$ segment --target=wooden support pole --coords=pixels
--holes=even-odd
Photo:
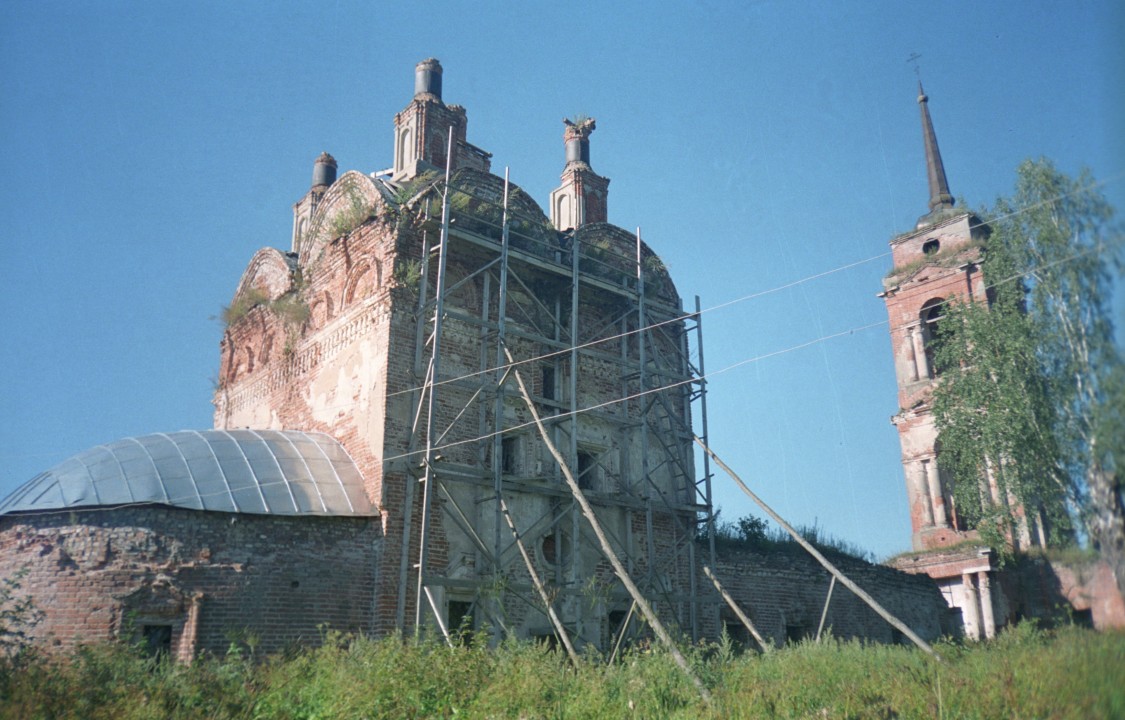
[[[573,663],[577,666],[579,659],[561,619],[557,616],[550,598],[535,568],[531,558],[518,532],[505,501],[501,496],[500,501],[500,508],[508,525],[534,585],[546,609],[548,616]]]
[[[788,532],[790,536],[808,552],[837,579],[859,597],[886,621],[901,632],[922,650],[940,661],[940,658],[930,645],[923,640],[910,628],[886,610],[873,598],[848,578],[749,488],[735,472],[721,460],[707,444],[697,436],[693,436],[695,440],[703,449],[736,483],[754,502],[776,522]]]
[[[825,623],[833,592],[836,582],[836,577],[832,576],[818,628],[816,638],[816,642],[819,643]]]
[[[764,653],[770,652],[773,648],[771,643],[767,643],[757,630],[750,619],[742,610],[721,584],[717,578],[712,572],[710,567],[704,565],[703,570],[705,574],[713,583],[715,587],[754,639],[758,642]]]
[[[611,564],[615,572],[660,640],[665,644],[676,663],[691,681],[705,702],[710,703],[712,695],[692,670],[648,602],[640,592],[610,544],[593,510],[556,445],[551,440],[548,432],[541,420],[531,396],[526,387],[520,372],[516,368],[515,378],[525,402],[548,449],[559,465],[565,479],[598,541],[606,558]],[[509,363],[514,365],[515,361],[509,350],[505,347],[505,354]]]
[[[610,657],[607,661],[607,665],[611,665],[615,660],[623,642],[630,623],[637,607],[635,600],[631,605],[620,631],[617,635],[614,647]]]

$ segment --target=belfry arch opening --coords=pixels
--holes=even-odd
[[[921,322],[923,342],[926,360],[926,367],[930,378],[936,377],[942,372],[936,361],[942,342],[940,331],[940,323],[944,319],[946,310],[946,301],[942,298],[936,298],[926,302],[922,307],[919,314],[919,318]]]

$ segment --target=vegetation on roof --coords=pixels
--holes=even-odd
[[[716,548],[727,550],[749,550],[765,552],[807,552],[783,528],[771,525],[765,520],[748,514],[732,522],[715,522],[715,540]],[[851,542],[832,536],[814,524],[795,528],[802,538],[824,553],[839,555],[873,563],[875,559],[874,554]],[[702,534],[699,542],[707,542],[707,534]]]
[[[971,249],[984,247],[980,240],[972,240],[952,247],[943,248],[932,254],[922,256],[908,263],[894,267],[887,273],[883,281],[884,287],[890,287],[898,284],[907,279],[925,266],[944,267],[942,268],[955,267],[963,263],[965,253]]]

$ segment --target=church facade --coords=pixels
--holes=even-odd
[[[692,415],[703,411],[707,386],[693,359],[703,341],[697,310],[686,307],[657,253],[636,234],[608,223],[608,181],[591,164],[592,117],[565,120],[563,170],[546,212],[519,187],[493,172],[490,153],[468,142],[466,109],[444,102],[441,63],[429,58],[416,66],[414,96],[393,121],[393,163],[385,172],[341,172],[328,152],[314,160],[311,187],[294,206],[289,250],[266,247],[254,254],[225,313],[213,430],[134,437],[89,450],[32,480],[0,505],[0,570],[15,575],[44,613],[35,636],[62,649],[101,638],[134,637],[186,660],[201,652],[223,652],[233,637],[268,652],[317,641],[321,627],[376,635],[419,632],[455,641],[459,631],[488,629],[495,635],[554,640],[564,631],[577,645],[608,649],[647,631],[581,507],[580,494],[625,570],[669,630],[693,640],[748,636],[702,571],[712,569],[771,644],[811,636],[822,622],[838,636],[893,642],[900,639],[876,614],[849,594],[831,593],[830,575],[807,556],[716,549],[709,466],[696,466]],[[952,632],[941,596],[928,579],[869,564],[839,560],[880,603],[927,640]],[[537,591],[544,587],[562,628],[553,624]]]

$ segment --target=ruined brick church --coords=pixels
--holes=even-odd
[[[608,223],[608,181],[591,167],[592,118],[566,120],[561,184],[549,197],[547,214],[519,187],[492,171],[490,153],[468,142],[466,109],[443,102],[443,67],[432,58],[415,67],[414,97],[393,119],[393,163],[387,171],[338,173],[336,159],[324,152],[314,163],[311,187],[295,205],[289,251],[266,247],[252,257],[226,313],[213,429],[132,437],[85,451],[29,481],[0,504],[0,574],[16,576],[44,616],[32,632],[38,643],[62,649],[98,639],[133,638],[187,661],[201,652],[222,652],[234,638],[251,638],[266,652],[318,641],[325,628],[376,635],[418,631],[448,638],[465,629],[487,629],[494,637],[553,638],[557,633],[534,589],[533,572],[549,587],[554,609],[576,643],[606,650],[647,631],[581,513],[550,449],[559,451],[628,572],[664,622],[691,640],[715,639],[725,630],[750,642],[702,570],[711,568],[771,644],[807,636],[826,622],[836,636],[896,642],[898,635],[853,595],[829,592],[829,574],[805,557],[716,548],[709,464],[697,468],[692,436],[706,436],[706,394],[698,297],[688,310],[658,255],[638,235]],[[933,464],[933,433],[922,404],[909,405],[929,377],[925,364],[926,300],[947,285],[980,283],[965,269],[907,278],[886,290],[905,411],[900,420],[917,549],[939,547],[955,532]],[[930,576],[960,581],[937,586],[911,565],[898,570],[840,558],[844,571],[925,639],[991,626],[983,610],[971,616],[965,597],[987,598],[989,571],[977,555]],[[973,221],[940,195],[929,222],[892,243],[897,265],[928,256],[927,242],[972,248]]]

